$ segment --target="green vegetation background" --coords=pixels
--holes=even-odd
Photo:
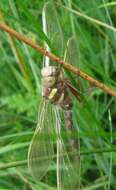
[[[13,190],[28,189],[49,190],[56,189],[54,182],[54,178],[46,178],[41,182],[35,183],[28,172],[26,163],[28,147],[34,131],[36,127],[39,102],[41,101],[41,80],[40,69],[42,68],[43,56],[24,44],[12,38],[4,32],[0,30],[0,190]],[[63,58],[63,53],[66,47],[67,40],[72,36],[75,36],[78,48],[77,62],[75,65],[85,72],[106,84],[112,88],[116,89],[116,5],[116,1],[100,0],[63,0],[52,1],[52,3],[59,3],[54,5],[54,8],[57,13],[57,18],[63,33],[55,37],[58,43],[56,47],[62,48],[62,52],[58,51],[51,38],[47,38],[43,31],[42,20],[42,14],[43,8],[47,1],[43,0],[0,0],[0,14],[2,18],[7,24],[43,46],[46,41],[54,52]],[[80,179],[81,189],[86,190],[91,190],[95,189],[104,190],[116,189],[116,150],[115,146],[116,140],[116,102],[115,98],[110,96],[99,89],[91,87],[87,82],[81,79],[77,80],[72,73],[68,73],[71,82],[82,92],[83,103],[79,104],[75,98],[73,101],[74,105],[73,109],[74,125],[78,128],[81,145],[80,144],[81,156],[81,174]],[[91,22],[90,17],[112,26],[112,29],[102,26],[94,20]],[[88,18],[78,16],[78,11],[89,16]],[[55,18],[53,18],[53,24],[55,27]],[[78,81],[80,81],[78,86]]]

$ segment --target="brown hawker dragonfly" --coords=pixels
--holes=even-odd
[[[70,91],[80,102],[80,97],[79,93],[75,87],[71,85],[69,81],[65,78],[62,69],[55,66],[50,66],[48,58],[45,59],[45,64],[41,71],[42,79],[42,93],[43,99],[39,106],[37,127],[36,129],[29,148],[28,157],[28,164],[30,172],[34,179],[38,181],[42,180],[46,175],[56,175],[56,184],[58,190],[74,190],[78,189],[79,171],[79,157],[77,156],[79,149],[78,139],[75,137],[77,132],[73,125],[72,114],[73,103],[70,95]],[[48,10],[51,9],[51,4],[48,2],[44,8],[44,14],[48,14],[48,18],[50,21],[50,14]],[[68,57],[70,53],[68,51],[71,47],[74,41],[75,44],[74,38],[71,38],[68,43],[67,51],[65,57]],[[52,13],[52,17],[54,17],[53,12]]]

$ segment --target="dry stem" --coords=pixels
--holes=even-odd
[[[30,39],[19,33],[4,23],[0,23],[0,29],[5,31],[9,33],[11,36],[15,37],[19,40],[22,41],[28,45],[35,49],[40,53],[44,55],[49,57],[51,60],[55,61],[60,64],[65,68],[86,80],[90,82],[89,83],[101,89],[111,95],[116,97],[116,91],[113,90],[104,84],[93,78],[79,69],[75,67],[69,63],[66,62],[62,60],[62,59],[55,55],[49,52],[45,49],[39,45],[35,43]]]

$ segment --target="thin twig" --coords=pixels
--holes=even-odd
[[[52,60],[60,64],[65,68],[86,80],[90,82],[89,83],[101,89],[111,95],[116,97],[116,91],[113,90],[104,84],[93,78],[79,69],[75,67],[69,63],[68,63],[64,61],[59,57],[55,55],[54,54],[49,52],[45,49],[39,45],[35,43],[30,39],[19,33],[7,25],[3,23],[0,23],[0,29],[5,31],[9,33],[11,36],[15,37],[19,40],[22,41],[28,45],[35,49],[40,53],[44,55],[49,57]]]

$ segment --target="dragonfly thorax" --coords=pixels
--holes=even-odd
[[[66,82],[63,76],[63,74],[59,68],[54,66],[47,66],[49,67],[44,67],[41,72],[42,76],[42,88],[43,86],[42,94],[44,98],[48,100],[52,103],[56,105],[58,105],[62,108],[66,110],[73,108],[72,107],[72,102],[69,96],[69,95]]]

